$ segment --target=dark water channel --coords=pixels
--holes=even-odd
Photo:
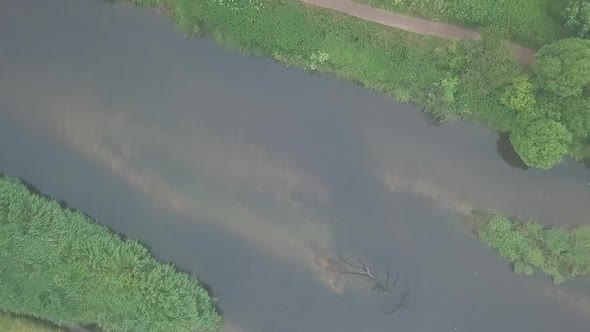
[[[590,280],[554,285],[544,277],[526,278],[512,274],[508,265],[466,232],[455,213],[472,209],[486,209],[516,216],[535,217],[547,224],[590,225],[590,170],[582,164],[567,162],[550,171],[527,170],[512,160],[504,138],[483,128],[461,122],[433,128],[415,107],[397,102],[349,83],[284,67],[269,60],[247,57],[222,49],[209,40],[185,40],[164,15],[151,10],[112,5],[89,0],[1,0],[0,11],[0,170],[23,178],[50,195],[88,213],[117,231],[145,242],[159,258],[175,262],[181,269],[198,274],[215,292],[225,318],[227,332],[426,331],[529,332],[590,331]],[[400,277],[395,289],[384,296],[360,278],[345,278],[340,288],[334,289],[322,269],[315,264],[310,242],[328,256],[362,257],[382,278],[387,268]],[[393,315],[385,314],[404,293],[408,295],[404,306]]]

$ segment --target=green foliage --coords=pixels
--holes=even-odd
[[[496,26],[507,30],[512,38],[534,45],[542,45],[556,40],[559,36],[561,23],[558,17],[552,16],[553,7],[558,7],[558,13],[568,0],[512,0],[508,1],[486,0],[475,1],[471,0],[352,0],[399,13],[419,16],[429,19],[478,27]]]
[[[563,13],[563,17],[566,21],[565,26],[573,33],[577,36],[581,38],[590,38],[590,1],[586,0],[571,0],[566,8]]]
[[[519,112],[532,113],[536,107],[536,92],[534,87],[527,75],[522,75],[515,80],[506,90],[502,98],[502,102],[507,106],[512,109]]]
[[[562,106],[563,108],[561,114],[562,123],[564,123],[573,136],[579,140],[582,140],[590,137],[590,98],[574,97],[562,101]]]
[[[564,153],[580,158],[590,153],[590,147],[585,139],[566,117],[586,120],[590,115],[581,111],[571,112],[563,108],[569,103],[561,97],[563,88],[573,84],[577,94],[583,85],[583,59],[553,50],[564,48],[557,43],[542,50],[537,56],[541,63],[536,69],[536,74],[531,76],[518,66],[509,49],[506,40],[511,29],[489,28],[482,29],[482,39],[478,41],[447,40],[408,33],[330,11],[305,5],[298,1],[275,0],[133,0],[143,4],[157,3],[172,13],[177,24],[189,36],[209,34],[224,46],[250,54],[270,56],[283,63],[337,76],[389,94],[404,102],[410,101],[423,107],[440,119],[467,118],[501,131],[511,133],[514,140],[521,143],[519,153],[526,153],[530,165],[541,165],[545,168],[561,159]],[[532,123],[550,120],[564,125],[575,134],[572,144],[565,144],[568,139],[546,140],[532,129],[533,135],[526,132]],[[554,144],[547,149],[553,153],[544,160],[537,155],[543,152],[539,145],[546,141]],[[560,68],[551,68],[552,59],[557,59]],[[465,10],[474,10],[478,5],[468,5]],[[499,7],[508,5],[503,1]]]
[[[510,136],[511,142],[515,150],[527,165],[543,169],[548,169],[561,162],[564,154],[566,154],[572,141],[572,135],[565,126],[553,120],[539,120],[530,124],[523,130],[513,132]]]
[[[516,61],[506,46],[505,41],[507,36],[504,31],[496,29],[482,29],[482,40],[469,46],[466,53],[466,60],[463,77],[464,86],[472,93],[483,94],[489,94],[497,90],[501,87],[514,81],[521,71]]]
[[[0,331],[7,332],[66,332],[63,329],[38,321],[28,318],[20,317],[13,315],[5,313],[0,313]]]
[[[5,311],[37,317],[57,324],[68,323],[82,325],[95,324],[107,331],[213,331],[219,327],[220,319],[206,290],[191,276],[176,271],[173,266],[157,262],[139,242],[122,239],[104,227],[94,223],[83,214],[62,208],[57,203],[33,194],[17,180],[3,176],[0,180],[0,295],[0,308]]]
[[[590,84],[590,40],[571,38],[558,41],[544,47],[535,55],[536,61],[534,69],[538,82],[542,88],[561,97],[579,96]]]
[[[552,277],[555,283],[559,283],[577,277],[582,277],[590,275],[590,227],[581,227],[573,229],[557,228],[544,228],[536,223],[509,219],[503,216],[480,213],[476,216],[467,216],[467,218],[476,218],[469,223],[476,226],[472,229],[477,234],[480,240],[496,251],[499,255],[512,262],[515,273],[529,275],[533,273],[533,269],[537,269]]]

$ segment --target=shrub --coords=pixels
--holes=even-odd
[[[590,227],[581,227],[572,229],[558,228],[545,228],[534,222],[511,219],[498,215],[477,212],[465,217],[470,229],[475,232],[479,239],[513,264],[513,268],[516,273],[528,275],[532,274],[534,269],[538,269],[553,278],[554,282],[559,283],[577,277],[590,276]]]
[[[124,240],[104,227],[97,224],[81,213],[62,208],[57,202],[51,201],[32,193],[16,179],[3,177],[0,180],[0,295],[0,308],[5,311],[32,316],[58,324],[67,323],[81,325],[94,324],[108,331],[211,331],[218,329],[220,319],[206,290],[193,278],[187,274],[178,272],[169,264],[161,264],[151,256],[146,248],[136,241]]]

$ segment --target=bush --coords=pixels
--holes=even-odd
[[[0,295],[0,309],[10,312],[32,316],[58,324],[68,323],[80,325],[94,324],[108,331],[215,331],[219,327],[220,319],[206,290],[191,276],[176,271],[173,266],[157,262],[142,245],[136,241],[124,240],[104,227],[97,224],[81,213],[62,208],[57,202],[48,200],[32,193],[16,179],[1,177],[0,182]]]
[[[581,227],[572,229],[558,228],[544,228],[539,224],[532,222],[510,219],[500,215],[481,213],[466,216],[466,220],[480,240],[496,251],[501,256],[512,262],[515,273],[529,275],[533,273],[533,269],[538,269],[553,278],[554,282],[559,283],[577,277],[590,276],[590,227]]]

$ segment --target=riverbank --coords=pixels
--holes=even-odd
[[[79,212],[72,211],[32,192],[15,178],[1,177],[0,182],[0,250],[0,290],[3,295],[0,299],[0,308],[8,312],[24,314],[58,324],[94,325],[109,331],[191,331],[195,329],[206,331],[215,331],[219,328],[220,318],[208,293],[197,280],[187,274],[176,271],[173,265],[157,262],[140,243],[130,240],[124,240],[104,227],[94,223],[91,219]]]
[[[513,219],[500,215],[478,212],[463,216],[467,227],[484,243],[494,250],[497,254],[511,262],[514,272],[518,274],[532,275],[535,269],[551,277],[556,284],[579,277],[590,277],[590,227],[583,226],[576,228],[547,228],[533,221]]]
[[[503,132],[508,132],[517,152],[528,166],[547,169],[561,162],[565,154],[581,160],[589,155],[590,119],[583,111],[590,102],[586,92],[581,93],[590,82],[570,75],[586,76],[584,63],[590,60],[590,47],[582,40],[546,46],[553,49],[547,52],[540,51],[538,58],[543,60],[531,70],[520,68],[504,41],[509,37],[507,33],[496,29],[481,29],[482,40],[450,40],[413,34],[298,2],[275,0],[242,2],[203,0],[190,1],[172,0],[133,0],[135,4],[160,7],[171,13],[179,27],[190,37],[210,35],[223,45],[247,54],[273,57],[277,61],[361,83],[368,88],[384,92],[404,102],[416,103],[442,120],[464,118]],[[573,90],[562,93],[558,87],[564,85],[543,80],[543,72],[564,82],[577,82]],[[556,74],[550,64],[561,61],[576,68]],[[580,50],[581,60],[567,59],[567,54],[572,54],[574,47]]]
[[[7,332],[66,332],[64,329],[31,319],[0,312],[0,331]]]

